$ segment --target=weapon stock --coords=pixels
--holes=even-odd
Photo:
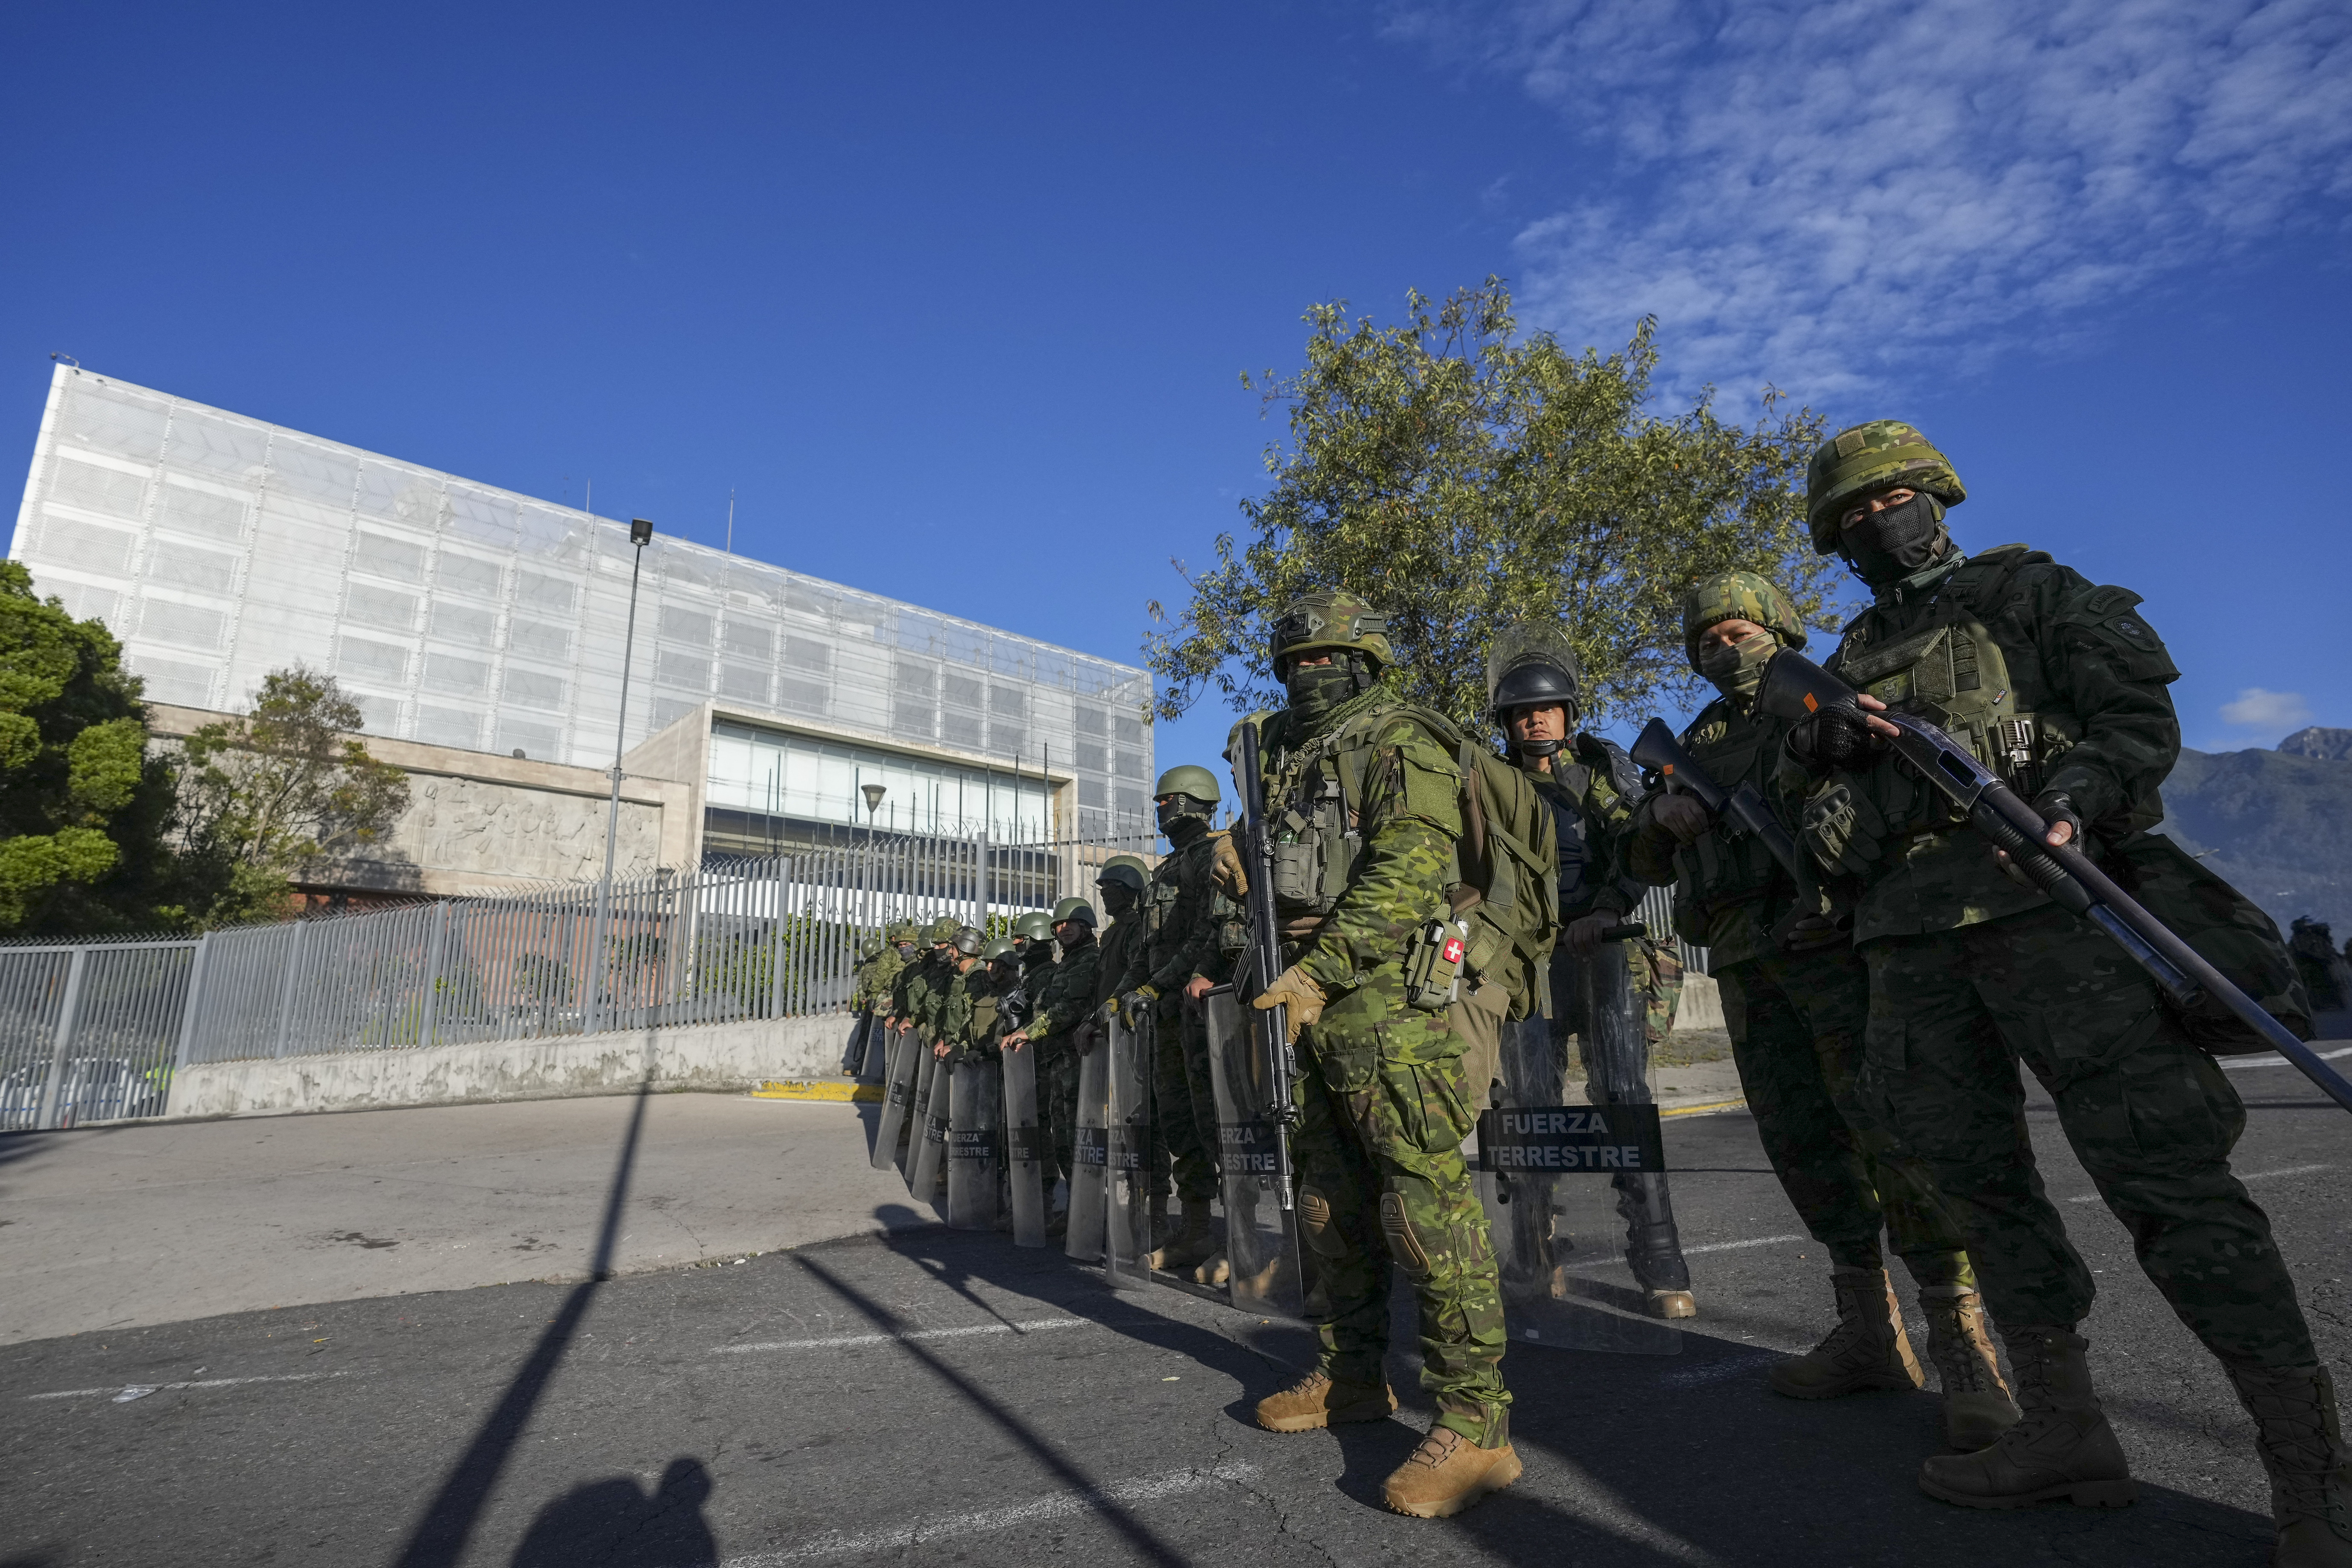
[[[1743,781],[1734,791],[1725,792],[1687,752],[1664,721],[1654,717],[1638,736],[1629,754],[1639,766],[1656,769],[1672,784],[1680,784],[1738,832],[1755,836],[1791,876],[1802,880],[1795,840],[1773,816],[1752,784]]]
[[[2344,1109],[2352,1111],[2352,1086],[2210,963],[2137,903],[2074,845],[2047,846],[2048,824],[2001,779],[1934,723],[1887,709],[1867,712],[1896,728],[1892,749],[1969,818],[1970,824],[2061,906],[2109,935],[2179,1005],[2189,1005],[2203,993],[2211,994]],[[1786,648],[1771,660],[1758,701],[1760,710],[1798,721],[1836,706],[1862,713],[1853,688]]]
[[[1245,902],[1251,936],[1244,955],[1244,984],[1237,984],[1236,993],[1260,1033],[1272,1081],[1268,1085],[1269,1102],[1281,1131],[1275,1142],[1276,1196],[1284,1211],[1294,1208],[1294,1178],[1287,1137],[1299,1120],[1292,1091],[1292,1054],[1285,1005],[1261,1011],[1246,1005],[1278,976],[1282,970],[1274,893],[1274,848],[1266,818],[1256,725],[1246,721],[1241,727],[1236,770],[1243,810],[1241,827],[1249,883]]]

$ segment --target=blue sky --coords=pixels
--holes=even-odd
[[[1836,421],[1911,416],[1948,449],[1973,493],[1952,521],[1964,544],[2029,540],[2098,579],[2136,587],[2186,674],[2175,690],[2192,746],[2267,745],[2302,723],[2352,724],[2352,668],[2338,628],[2352,559],[2342,460],[2351,443],[2352,21],[2329,3],[1674,5],[1206,5],[1172,16],[1071,5],[816,7],[12,7],[1,22],[0,447],[29,453],[53,350],[101,372],[551,499],[572,500],[718,544],[733,489],[740,552],[1112,657],[1137,658],[1147,599],[1182,597],[1169,558],[1206,561],[1278,435],[1237,373],[1297,363],[1308,303],[1339,297],[1377,316],[1496,271],[1515,280],[1528,323],[1612,348],[1654,310],[1674,390],[1713,382],[1734,412],[1768,379]],[[1161,730],[1161,763],[1213,759],[1230,716],[1206,710]]]

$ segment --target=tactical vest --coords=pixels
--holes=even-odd
[[[2081,738],[2083,725],[2074,713],[2053,705],[2029,711],[2019,705],[2017,686],[2003,648],[1979,617],[2001,607],[2001,592],[2018,567],[2051,561],[2046,553],[2011,545],[1969,560],[1945,580],[1928,606],[1926,620],[1892,643],[1853,650],[1842,646],[1831,668],[1844,680],[1897,710],[1937,724],[2027,800],[2038,794],[2053,761]]]
[[[1673,861],[1683,897],[1677,901],[1677,929],[1685,939],[1703,946],[1706,940],[1701,910],[1691,910],[1698,932],[1683,928],[1685,904],[1707,904],[1763,891],[1787,874],[1757,835],[1711,831],[1675,851]],[[1765,789],[1779,756],[1785,726],[1738,713],[1727,700],[1711,704],[1682,738],[1692,761],[1721,789],[1728,793],[1749,781]]]

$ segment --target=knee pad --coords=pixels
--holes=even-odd
[[[1349,1248],[1334,1223],[1333,1212],[1328,1198],[1317,1188],[1302,1185],[1297,1192],[1296,1206],[1299,1227],[1310,1249],[1318,1255],[1336,1259],[1346,1256]]]
[[[1391,1192],[1382,1194],[1380,1201],[1380,1222],[1383,1238],[1395,1262],[1410,1277],[1416,1279],[1424,1279],[1432,1272],[1432,1260],[1410,1218],[1402,1194]]]

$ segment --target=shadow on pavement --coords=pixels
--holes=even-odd
[[[1843,1563],[2140,1565],[2156,1562],[2266,1563],[2272,1528],[2266,1516],[2143,1482],[2137,1505],[2116,1512],[2056,1505],[2011,1511],[1966,1510],[1927,1499],[1915,1481],[1920,1460],[1940,1449],[1940,1405],[1931,1392],[1801,1403],[1769,1394],[1762,1375],[1774,1352],[1686,1327],[1682,1354],[1669,1359],[1512,1346],[1504,1371],[1514,1395],[1512,1438],[1528,1468],[1527,1480],[1449,1522],[1416,1526],[1513,1563],[1554,1565],[1586,1552],[1612,1563]],[[1313,1362],[1311,1331],[1235,1312],[1233,1335],[1153,1311],[1178,1297],[1112,1293],[1097,1269],[1070,1263],[1054,1252],[1016,1252],[1000,1237],[927,1229],[881,1241],[980,1306],[979,1286],[1018,1293],[1235,1376],[1247,1393],[1225,1409],[1236,1425],[1251,1427],[1250,1403]],[[1412,1450],[1428,1409],[1416,1384],[1410,1299],[1400,1289],[1391,1373],[1408,1418],[1264,1440],[1267,1458],[1294,1455],[1326,1472],[1331,1446],[1342,1462],[1330,1486],[1353,1502],[1378,1510],[1381,1480]],[[1011,1430],[1055,1472],[1083,1486],[1052,1444],[912,1342],[906,1348]],[[794,1258],[886,1331],[899,1320],[824,1266],[818,1248]],[[1139,1546],[1150,1534],[1139,1521],[1120,1520]]]
[[[644,1491],[633,1477],[622,1476],[584,1484],[550,1503],[537,1515],[510,1561],[510,1568],[571,1568],[590,1563],[604,1568],[709,1568],[719,1562],[715,1537],[701,1510],[713,1489],[709,1472],[699,1459],[683,1456],[671,1462],[653,1492]]]
[[[572,1289],[523,1364],[451,1468],[394,1561],[402,1568],[451,1568],[464,1553],[501,1472],[582,1324],[599,1285],[613,1277],[612,1268],[651,1088],[649,1073],[636,1094],[610,1190],[588,1278]],[[709,1480],[698,1461],[682,1460],[701,1476],[705,1496]],[[667,1559],[612,1559],[618,1562],[654,1562]]]

